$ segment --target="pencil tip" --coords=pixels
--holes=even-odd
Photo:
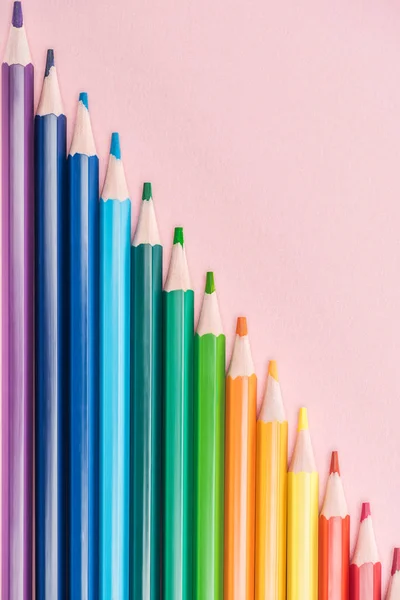
[[[392,567],[391,571],[391,575],[393,575],[397,572],[400,571],[400,548],[395,547],[397,548],[394,548],[393,557]]]
[[[180,244],[183,248],[184,244],[184,232],[182,227],[176,227],[174,231],[174,235],[173,244]]]
[[[23,25],[23,18],[22,5],[21,1],[15,1],[13,7],[12,21],[12,25],[16,28],[21,28]]]
[[[142,200],[145,201],[149,201],[151,198],[152,200],[152,184],[149,182],[145,182],[143,186]]]
[[[330,470],[330,474],[335,473],[337,473],[339,476],[340,474],[339,461],[338,457],[338,453],[337,451],[333,451],[331,457]]]
[[[54,50],[52,49],[48,49],[47,52],[46,62],[45,73],[45,77],[47,77],[49,75],[50,71],[51,68],[55,66],[54,57]]]
[[[110,154],[115,157],[115,158],[120,160],[121,159],[121,155],[120,138],[119,133],[113,132],[115,133],[112,133],[110,150]]]
[[[268,372],[269,376],[273,377],[278,383],[279,381],[278,371],[277,362],[274,360],[270,360],[268,368]]]
[[[246,317],[238,317],[237,322],[236,334],[240,336],[241,337],[247,336],[248,334],[248,330],[247,321]]]
[[[308,417],[307,410],[305,407],[301,407],[299,412],[298,423],[298,431],[307,430],[308,428]]]
[[[207,294],[211,294],[216,291],[215,290],[215,286],[214,273],[212,272],[207,272],[206,276],[206,280],[205,293]]]
[[[84,92],[81,92],[79,96],[79,101],[85,106],[87,110],[89,110],[88,93]]]
[[[364,521],[368,516],[371,516],[371,510],[369,501],[362,504],[360,522]]]

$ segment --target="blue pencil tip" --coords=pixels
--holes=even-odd
[[[121,159],[121,155],[120,138],[119,133],[114,133],[112,134],[111,143],[110,154],[114,156],[115,158],[120,159]]]
[[[47,54],[45,72],[45,77],[49,76],[50,70],[53,66],[54,68],[55,63],[54,62],[54,50],[52,49],[48,49]]]
[[[79,96],[79,101],[85,106],[87,110],[89,110],[88,95],[89,94],[85,92],[81,92]]]
[[[17,28],[21,28],[23,25],[23,18],[22,5],[20,1],[15,1],[13,6],[12,25]]]

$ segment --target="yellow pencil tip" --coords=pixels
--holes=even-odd
[[[278,373],[277,363],[275,360],[271,360],[269,363],[268,374],[272,377],[278,382],[279,382],[279,378]]]
[[[308,422],[307,409],[303,407],[301,407],[299,412],[298,423],[298,431],[304,430],[308,429]]]

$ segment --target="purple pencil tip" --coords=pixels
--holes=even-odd
[[[21,1],[15,1],[13,6],[12,25],[17,28],[21,28],[23,25],[23,17],[22,6]]]

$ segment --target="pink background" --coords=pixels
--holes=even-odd
[[[141,0],[25,0],[24,11],[40,90],[46,48],[54,45],[62,91],[71,125],[78,91],[89,91],[95,134],[104,169],[111,131],[121,131],[124,160],[136,218],[143,179],[152,181],[160,227],[168,258],[174,225],[185,226],[188,258],[199,304],[206,269],[214,269],[230,352],[236,316],[247,314],[253,352],[262,392],[268,359],[277,358],[292,434],[299,406],[307,405],[317,462],[324,486],[332,448],[339,450],[346,493],[353,520],[353,540],[361,500],[370,500],[383,563],[385,587],[393,544],[400,545],[400,402],[400,166],[400,36],[400,9],[394,0],[309,0],[305,2],[258,0]],[[7,34],[11,2],[0,1],[1,45]]]

